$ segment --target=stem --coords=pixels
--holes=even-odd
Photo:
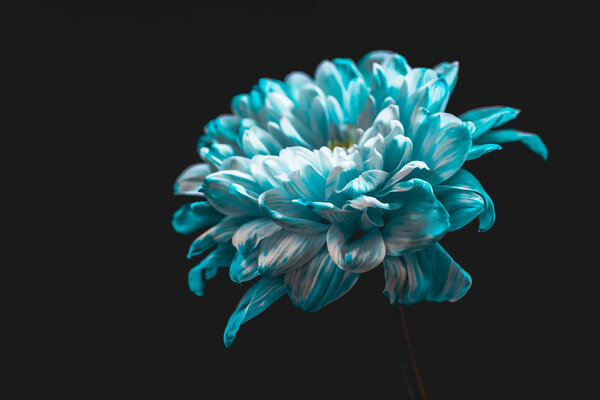
[[[402,306],[397,306],[396,308],[400,317],[405,339],[408,349],[411,361],[412,366],[420,393],[422,400],[427,400],[427,398],[424,387],[414,354],[408,332],[405,315]]]

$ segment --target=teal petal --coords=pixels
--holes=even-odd
[[[330,256],[339,267],[346,271],[355,272],[366,272],[376,267],[382,262],[385,257],[385,244],[378,229],[373,229],[367,232],[361,232],[362,236],[355,240],[353,230],[349,229],[345,226],[332,223],[327,233],[327,246]]]
[[[234,148],[230,145],[217,143],[213,143],[206,147],[202,147],[199,149],[199,153],[202,159],[208,163],[210,163],[214,168],[219,169],[222,164],[224,159],[236,155]]]
[[[220,222],[207,230],[194,240],[189,249],[188,254],[188,258],[199,255],[218,243],[222,243],[229,242],[238,228],[248,220],[248,217],[243,216],[241,217],[228,216],[223,218]]]
[[[471,140],[468,125],[451,114],[441,113],[430,115],[425,112],[425,114],[412,138],[413,146],[413,159],[420,160],[426,163],[431,170],[431,174],[428,181],[434,184],[444,181],[454,174],[462,165],[466,159],[471,145]]]
[[[426,163],[419,161],[411,161],[407,163],[388,179],[383,190],[383,191],[401,182],[411,178],[415,177],[413,172],[424,171],[428,171],[430,170]]]
[[[450,227],[449,216],[443,206],[435,197],[428,183],[417,179],[395,185],[397,191],[389,193],[381,199],[388,202],[394,199],[400,199],[404,201],[402,207],[389,213],[389,216],[382,231],[382,235],[386,248],[386,254],[394,256],[419,250],[437,241],[447,232]],[[405,191],[401,190],[400,186],[406,186]]]
[[[360,166],[352,161],[343,161],[337,165],[331,170],[326,179],[325,192],[325,198],[326,202],[335,193],[346,186],[346,184],[355,178],[360,175]]]
[[[257,247],[261,240],[272,235],[282,229],[279,225],[268,219],[262,218],[256,218],[240,226],[233,235],[232,240],[233,246],[240,250],[249,250],[257,248]]]
[[[459,116],[460,119],[464,121],[471,121],[475,126],[475,131],[472,136],[472,139],[475,140],[486,132],[502,125],[516,118],[520,112],[520,110],[510,107],[483,107],[470,110]]]
[[[239,284],[252,279],[259,275],[258,268],[258,256],[261,249],[257,248],[251,250],[246,249],[236,251],[229,269],[229,275],[231,280]]]
[[[471,146],[471,147],[468,153],[466,160],[473,160],[479,158],[484,155],[491,152],[502,149],[501,145],[493,144],[485,144],[479,145],[475,144]]]
[[[442,185],[460,190],[472,191],[478,194],[484,201],[484,208],[479,217],[479,231],[482,232],[489,230],[495,222],[495,211],[493,201],[484,189],[480,182],[469,172],[463,169],[461,169],[453,176],[442,184]]]
[[[365,172],[361,174],[356,178],[347,183],[341,190],[336,191],[350,198],[354,198],[358,196],[375,190],[385,181],[389,175],[387,172],[373,169]]]
[[[216,210],[227,215],[258,215],[257,198],[262,191],[255,178],[251,175],[242,172],[231,170],[227,170],[214,173],[206,177],[203,186],[203,190],[207,199]]]
[[[325,243],[325,233],[315,234],[303,234],[281,230],[268,237],[261,241],[258,262],[258,270],[261,275],[270,277],[279,275],[285,272],[303,265],[310,261],[323,247]]]
[[[312,164],[306,163],[299,169],[291,172],[287,174],[283,174],[278,177],[282,185],[291,197],[298,197],[316,201],[323,200],[325,195],[326,179]]]
[[[284,191],[280,189],[272,189],[263,193],[258,200],[259,205],[262,212],[283,228],[289,231],[310,234],[318,233],[327,230],[327,226],[318,215],[312,212],[303,206],[292,202],[292,198]]]
[[[548,154],[548,149],[540,137],[536,134],[524,132],[512,129],[505,129],[503,130],[489,131],[480,136],[476,141],[476,143],[495,143],[520,142],[530,150],[544,159],[547,160]]]
[[[441,184],[434,187],[435,194],[438,199],[443,205],[449,215],[450,226],[449,231],[454,231],[460,229],[469,223],[483,212],[485,208],[485,199],[474,190],[458,187],[448,186]]]
[[[202,296],[204,293],[205,281],[210,278],[214,277],[217,268],[222,267],[228,267],[231,263],[235,250],[228,242],[227,244],[221,244],[206,257],[197,265],[190,270],[188,274],[188,284],[191,291],[198,296]]]
[[[295,305],[308,312],[314,312],[319,310],[328,304],[338,299],[350,290],[359,278],[359,274],[340,269],[333,261],[328,252],[327,248],[324,248],[302,268],[297,268],[286,273],[284,280],[286,290],[290,298]]]
[[[326,60],[321,62],[316,69],[315,76],[315,82],[325,93],[325,94],[333,96],[339,103],[344,104],[344,86],[343,79],[337,68],[332,62]]]
[[[384,170],[393,173],[403,166],[411,159],[413,148],[412,142],[408,137],[399,134],[399,135],[390,136],[386,137],[383,159],[384,162],[383,167]]]
[[[216,223],[223,218],[223,214],[217,212],[207,201],[202,201],[198,202],[188,203],[182,206],[173,214],[172,225],[175,231],[181,234],[189,234],[193,232]]]
[[[257,126],[253,126],[243,132],[241,139],[241,146],[247,156],[250,157],[260,154],[262,155],[279,154],[279,151],[283,148],[279,142],[268,132]]]
[[[438,77],[444,80],[447,84],[448,93],[445,100],[442,105],[439,111],[441,112],[445,111],[447,104],[456,84],[459,70],[459,63],[455,61],[451,63],[443,62],[434,67],[434,71],[438,74]]]
[[[384,292],[389,299],[391,304],[401,304],[408,305],[417,303],[421,301],[443,302],[444,301],[455,302],[464,296],[471,286],[471,278],[468,273],[455,263],[439,243],[435,244],[421,251],[398,257],[386,257],[383,263],[386,282],[386,286]]]
[[[244,295],[233,313],[229,319],[224,334],[224,344],[228,347],[232,344],[241,325],[260,314],[281,297],[285,294],[285,290],[283,278],[262,278],[255,283]]]
[[[202,196],[203,194],[201,190],[205,177],[213,172],[213,168],[209,164],[203,163],[197,163],[199,164],[194,164],[185,169],[178,177],[174,185],[174,195],[185,195]]]

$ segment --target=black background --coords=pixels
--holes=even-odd
[[[441,242],[474,279],[471,291],[456,304],[423,303],[406,308],[410,334],[430,399],[579,398],[588,375],[581,367],[590,349],[578,348],[592,318],[588,292],[580,288],[596,262],[584,260],[580,250],[587,247],[583,226],[592,223],[594,202],[580,193],[588,159],[575,157],[591,146],[598,129],[589,123],[595,78],[592,13],[572,1],[561,5],[520,2],[433,3],[412,1],[370,2],[305,1],[292,4],[276,2],[187,1],[19,2],[2,14],[4,66],[9,66],[6,114],[18,122],[6,137],[6,148],[26,149],[26,186],[32,190],[37,244],[30,247],[28,259],[41,267],[25,268],[35,278],[26,301],[37,312],[23,319],[33,324],[24,336],[36,348],[34,356],[17,359],[14,369],[39,377],[23,386],[85,397],[101,392],[113,397],[154,395],[164,398],[263,398],[382,397],[407,398],[398,355],[398,331],[383,295],[383,273],[379,269],[365,274],[349,294],[315,314],[303,313],[284,298],[259,317],[243,325],[232,348],[223,348],[222,335],[227,320],[246,288],[231,282],[223,271],[208,284],[205,297],[197,298],[187,290],[187,272],[197,261],[184,258],[191,238],[175,234],[169,225],[172,212],[186,200],[172,196],[172,183],[181,170],[198,159],[194,146],[205,122],[229,110],[231,96],[248,90],[261,76],[281,79],[292,70],[312,73],[320,60],[345,56],[356,60],[372,49],[389,49],[403,54],[412,66],[432,66],[442,61],[460,60],[462,70],[447,111],[457,114],[487,104],[519,107],[523,113],[509,126],[539,133],[550,149],[547,163],[517,143],[466,165],[479,177],[496,204],[497,221],[491,231],[479,234],[474,223],[445,237]]]

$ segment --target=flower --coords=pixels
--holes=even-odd
[[[501,148],[501,142],[519,141],[545,159],[547,150],[539,136],[510,129],[494,129],[517,117],[518,110],[508,107],[487,107],[469,111],[457,117],[444,111],[457,79],[458,63],[442,63],[433,68],[411,68],[402,56],[385,50],[368,53],[356,64],[347,58],[319,63],[314,78],[295,71],[282,80],[262,79],[247,93],[232,98],[232,114],[222,115],[207,124],[198,146],[203,161],[184,170],[175,182],[175,193],[202,197],[183,206],[173,215],[173,228],[184,235],[206,228],[192,243],[187,257],[209,254],[188,273],[190,290],[203,296],[206,280],[212,278],[220,267],[229,267],[230,278],[238,284],[254,280],[228,321],[224,336],[225,346],[231,345],[241,324],[258,315],[286,293],[297,307],[309,312],[316,311],[347,293],[363,273],[381,266],[385,271],[385,294],[392,304],[411,304],[421,301],[457,301],[468,291],[472,279],[437,242],[448,232],[462,228],[478,216],[480,232],[491,228],[495,218],[493,202],[477,179],[463,167],[464,163]]]

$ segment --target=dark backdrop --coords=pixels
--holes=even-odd
[[[522,114],[510,126],[539,133],[550,149],[547,163],[517,143],[469,164],[495,201],[497,220],[491,231],[479,234],[474,223],[442,239],[452,256],[474,277],[471,291],[456,304],[423,303],[405,308],[410,333],[429,399],[576,398],[587,375],[578,366],[587,354],[575,349],[591,313],[577,290],[594,262],[583,261],[583,220],[591,223],[593,204],[578,193],[588,159],[575,161],[582,149],[589,148],[596,128],[586,121],[594,76],[591,47],[592,15],[572,1],[560,5],[520,2],[433,3],[413,1],[321,2],[309,0],[288,5],[273,1],[238,2],[151,1],[19,2],[2,14],[4,65],[11,68],[9,113],[19,121],[9,137],[20,139],[35,172],[28,176],[47,222],[38,228],[43,246],[56,239],[43,255],[51,260],[33,281],[52,296],[29,300],[39,312],[27,337],[41,347],[33,362],[20,361],[21,370],[42,372],[41,387],[85,397],[100,391],[114,397],[207,398],[311,398],[352,396],[408,398],[402,378],[398,353],[399,331],[384,300],[382,270],[367,272],[350,293],[317,313],[307,314],[293,307],[287,297],[241,328],[233,347],[223,348],[223,327],[247,286],[234,285],[223,271],[208,284],[205,298],[197,298],[187,290],[187,271],[197,261],[184,258],[192,237],[178,236],[170,227],[171,214],[184,200],[172,196],[172,183],[181,170],[198,159],[194,146],[205,122],[229,110],[231,96],[248,90],[262,76],[282,79],[292,69],[312,73],[320,60],[340,57],[358,58],[373,49],[389,49],[403,54],[412,66],[432,66],[442,61],[460,60],[462,70],[447,111],[457,114],[485,104],[520,107]],[[62,284],[49,289],[52,277]]]

